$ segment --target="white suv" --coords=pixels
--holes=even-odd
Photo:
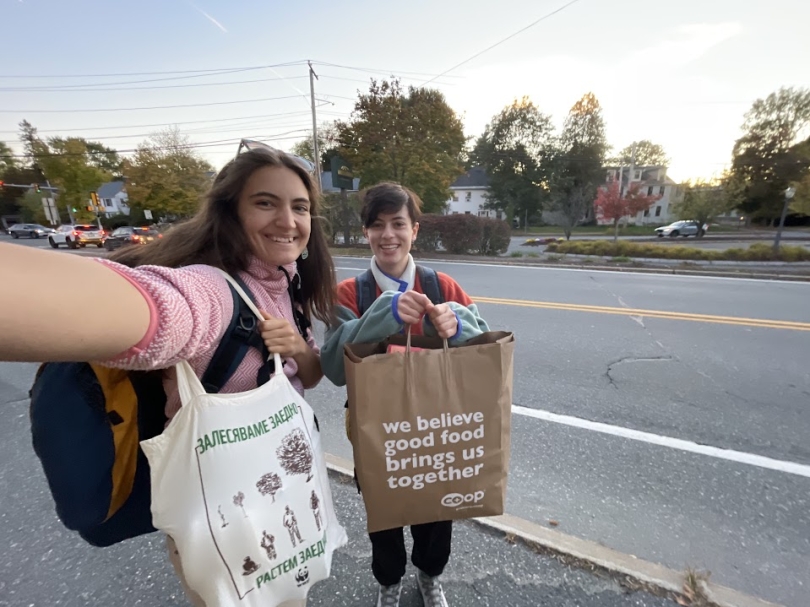
[[[70,248],[84,247],[89,244],[94,244],[99,248],[103,247],[104,238],[106,234],[104,230],[93,225],[89,224],[79,224],[77,225],[63,225],[58,228],[55,233],[49,235],[48,241],[51,247],[56,248],[60,245],[64,245]]]

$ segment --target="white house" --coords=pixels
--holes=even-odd
[[[121,181],[114,181],[102,184],[96,192],[100,202],[104,205],[105,211],[105,216],[110,217],[119,214],[129,215],[130,208],[127,202],[128,198],[125,187],[125,183]]]
[[[472,168],[458,178],[450,187],[452,193],[451,198],[447,201],[445,214],[471,214],[483,217],[502,218],[502,212],[484,208],[487,201],[486,196],[489,190],[490,181],[484,167],[479,166]]]
[[[659,166],[647,166],[634,168],[626,167],[605,167],[606,175],[606,184],[619,180],[625,189],[635,184],[639,184],[641,193],[651,196],[657,196],[661,197],[648,210],[633,217],[629,218],[629,223],[637,225],[654,225],[667,224],[678,219],[673,208],[680,201],[683,194],[678,185],[666,175],[667,167]],[[610,223],[608,220],[599,223]]]

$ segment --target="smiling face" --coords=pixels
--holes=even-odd
[[[389,213],[380,213],[374,221],[368,227],[364,227],[364,233],[375,256],[377,264],[382,271],[391,276],[399,278],[406,269],[408,262],[408,255],[418,232],[419,224],[412,221],[409,215],[407,207],[403,205],[398,211]]]
[[[267,264],[275,266],[286,265],[298,259],[308,243],[311,231],[311,210],[312,206],[306,186],[296,173],[285,167],[271,166],[258,169],[252,173],[241,192],[238,203],[238,216],[248,240],[252,253]]]

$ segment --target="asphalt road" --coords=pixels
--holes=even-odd
[[[765,244],[769,246],[773,244],[773,238],[768,238],[741,240],[735,239],[733,235],[729,237],[700,239],[691,237],[687,238],[657,238],[632,236],[628,237],[620,237],[621,240],[627,240],[637,242],[641,244],[649,244],[671,246],[684,246],[692,248],[715,250],[724,250],[732,248],[740,248],[745,249],[754,244]],[[545,250],[545,246],[524,245],[529,238],[546,238],[545,234],[531,237],[511,237],[507,254],[517,251],[524,253],[535,252],[541,252]],[[783,244],[794,246],[803,246],[810,249],[810,238],[784,240]],[[596,236],[584,235],[586,236],[575,235],[571,240],[612,240],[609,235]]]
[[[810,284],[480,265],[435,263],[437,269],[452,274],[473,297],[502,298],[519,303],[480,303],[481,311],[492,327],[516,332],[513,441],[507,512],[542,524],[558,520],[560,530],[679,570],[691,566],[711,571],[713,581],[793,607],[807,607],[810,587],[810,332],[761,321],[805,322],[797,327],[810,329]],[[331,452],[351,458],[350,447],[342,432],[343,391],[325,383],[307,396],[329,429],[324,443]],[[337,259],[340,277],[352,276],[367,265],[362,259]],[[696,317],[661,318],[662,313],[703,315]],[[534,307],[522,302],[547,302],[547,307]],[[584,312],[577,305],[601,307]],[[622,308],[651,311],[621,313]]]
[[[560,522],[558,529],[679,570],[690,567],[712,571],[713,581],[792,607],[807,607],[810,579],[810,331],[809,284],[518,267],[436,263],[435,268],[452,274],[475,299],[492,327],[516,332],[513,440],[507,512],[539,523]],[[0,446],[0,490],[1,544],[13,546],[6,562],[24,561],[21,576],[60,558],[60,547],[76,543],[56,526],[46,504],[47,493],[30,454],[25,424],[25,392],[34,368],[29,365],[1,365],[0,370]],[[71,591],[96,578],[119,584],[131,573],[160,580],[166,565],[155,560],[155,546],[106,560],[76,552],[59,562],[54,579],[37,572],[37,585]],[[350,459],[351,449],[343,433],[343,391],[325,382],[306,395],[321,419],[326,450]],[[337,258],[340,277],[352,276],[367,266],[365,260]]]

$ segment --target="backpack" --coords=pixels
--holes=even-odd
[[[359,317],[363,315],[377,298],[376,292],[377,284],[370,268],[356,277],[355,282],[357,308],[358,306]],[[437,274],[433,269],[419,265],[415,265],[416,273],[419,278],[419,282],[423,292],[429,298],[433,304],[437,304],[444,303],[444,297],[439,282]]]
[[[161,371],[127,371],[84,362],[44,363],[38,370],[31,392],[30,418],[34,451],[41,461],[56,508],[57,515],[66,527],[76,532],[91,545],[105,547],[155,530],[152,524],[150,469],[139,442],[161,434],[167,421],[165,414],[166,395],[163,389]],[[236,291],[230,287],[234,303],[231,321],[201,380],[207,392],[216,393],[225,385],[251,347],[259,349],[266,358],[269,354],[256,328],[258,320]],[[274,371],[272,361],[260,370],[256,383],[265,383]],[[305,336],[307,320],[295,313],[298,330]],[[290,294],[296,312],[294,283],[290,283]],[[246,285],[235,277],[242,288],[250,294]]]

